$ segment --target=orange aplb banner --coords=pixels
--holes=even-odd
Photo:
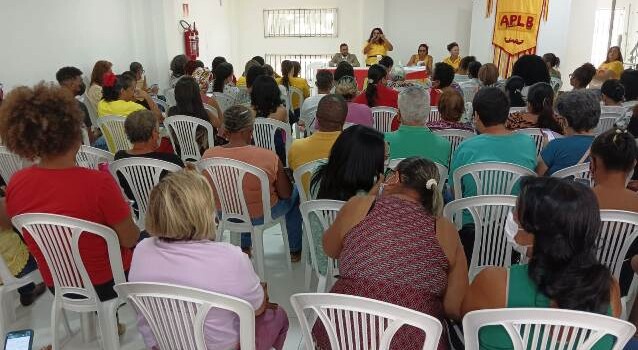
[[[537,40],[541,20],[547,20],[549,0],[488,0],[486,17],[491,16],[495,4],[496,6],[496,12],[492,43],[494,48],[494,63],[498,66],[502,77],[509,77],[514,63],[519,57],[528,54],[536,54]]]

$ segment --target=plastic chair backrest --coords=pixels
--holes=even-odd
[[[323,324],[327,332],[332,349],[374,349],[385,350],[390,349],[390,344],[397,331],[404,325],[409,325],[423,330],[426,336],[422,349],[427,350],[433,350],[437,348],[442,331],[442,326],[439,320],[431,316],[403,307],[380,301],[357,296],[328,293],[302,293],[291,296],[291,303],[301,325],[302,334],[306,349],[314,349],[311,331],[312,326],[305,314],[305,310],[311,309]]]
[[[168,134],[174,149],[179,149],[179,156],[184,161],[196,161],[201,159],[200,146],[197,141],[196,133],[199,126],[206,129],[208,144],[208,148],[214,147],[214,131],[212,125],[208,122],[201,119],[182,115],[170,116],[164,120],[164,124],[168,130]]]
[[[282,130],[284,134],[286,156],[288,153],[293,139],[292,130],[290,124],[286,123],[270,118],[256,118],[253,127],[253,138],[256,146],[276,152],[275,143],[275,134],[278,129]]]
[[[373,125],[376,130],[383,133],[391,131],[392,122],[398,113],[398,109],[391,107],[372,107]]]
[[[456,129],[445,129],[433,131],[433,133],[442,137],[448,140],[451,144],[451,154],[453,155],[456,150],[460,144],[462,142],[466,139],[476,136],[476,134],[472,132],[466,130]]]
[[[107,163],[112,162],[114,158],[113,154],[107,151],[93,147],[84,145],[82,145],[76,155],[76,162],[78,166],[90,169],[98,170],[98,164],[103,163]]]
[[[173,88],[169,88],[164,91],[164,94],[167,100],[167,103],[171,106],[175,106],[176,104],[175,93],[175,89]]]
[[[440,113],[438,109],[438,107],[433,107],[435,106],[431,107],[427,122],[426,120],[426,123],[430,123],[440,121],[441,119]]]
[[[590,188],[594,186],[594,184],[589,163],[583,163],[568,167],[563,169],[555,172],[551,177],[562,178],[569,178],[573,176],[574,180],[580,179],[581,181],[589,183]]]
[[[467,102],[472,102],[475,95],[478,91],[479,87],[478,86],[473,84],[471,85],[466,85],[462,84],[461,87],[463,93],[464,101]]]
[[[98,125],[105,138],[109,151],[114,154],[121,150],[127,150],[133,147],[127,137],[124,126],[126,117],[120,116],[104,116],[98,118]]]
[[[468,271],[470,282],[484,268],[488,266],[498,266],[507,267],[511,265],[511,245],[507,240],[504,230],[507,214],[516,207],[516,197],[507,195],[486,195],[454,200],[444,207],[443,216],[455,224],[459,231],[463,225],[463,213],[465,209],[472,216],[475,227],[475,236],[472,256]]]
[[[623,114],[610,113],[606,113],[601,115],[599,122],[594,130],[594,134],[598,135],[613,128],[615,123],[622,115]]]
[[[311,219],[310,221],[311,214],[317,218],[322,228],[322,235],[334,222],[338,213],[346,202],[334,200],[308,200],[310,201],[301,202],[300,207],[304,228],[308,238],[308,245],[310,250],[311,262],[314,270],[318,272],[318,261],[317,254],[325,254],[316,247],[313,239],[310,239],[314,233],[312,230]],[[329,277],[334,270],[336,261],[328,257],[328,267],[326,273]]]
[[[6,184],[8,184],[12,176],[18,171],[32,164],[27,160],[23,159],[17,155],[11,152],[4,146],[0,146],[0,175]]]
[[[638,213],[616,210],[601,210],[601,220],[602,224],[600,234],[597,240],[597,255],[600,262],[607,266],[616,278],[619,279],[622,266],[626,255],[631,245],[638,236]]]
[[[293,173],[293,178],[297,187],[300,199],[300,203],[302,203],[312,199],[310,188],[305,187],[311,183],[309,179],[306,184],[304,180],[306,173],[308,176],[308,180],[320,165],[327,163],[327,159],[319,159],[304,164],[297,168]]]
[[[105,241],[114,282],[116,284],[125,282],[120,246],[117,234],[109,227],[91,222],[60,215],[37,213],[16,215],[12,220],[13,225],[23,232],[27,232],[31,236],[42,253],[51,273],[56,291],[56,299],[61,298],[66,302],[78,305],[84,304],[88,305],[95,304],[100,302],[80,254],[79,242],[83,234],[87,233],[99,236]],[[65,295],[70,293],[83,296],[87,299],[69,299]]]
[[[470,80],[470,79],[468,75],[456,74],[455,75],[453,81],[453,82],[460,83],[466,82]]]
[[[302,90],[298,88],[291,85],[292,86],[289,86],[288,92],[290,104],[289,110],[292,111],[294,110],[293,103],[295,100],[299,101],[299,107],[300,109],[303,104],[304,100],[304,96]]]
[[[511,107],[510,110],[509,114],[511,115],[515,113],[523,113],[528,111],[527,107]]]
[[[463,330],[465,341],[465,350],[479,350],[479,332],[482,327],[489,326],[502,326],[510,337],[514,350],[535,349],[559,349],[580,350],[593,349],[595,344],[605,335],[610,335],[616,338],[612,350],[621,350],[634,333],[637,328],[630,323],[616,318],[587,312],[552,308],[511,308],[473,311],[465,315],[463,319]]]
[[[145,215],[148,208],[148,203],[152,189],[159,183],[163,171],[174,172],[180,171],[182,168],[175,164],[165,161],[155,159],[139,157],[131,157],[113,161],[109,166],[109,170],[117,182],[121,173],[130,188],[138,208],[138,217],[137,224],[140,229],[144,229],[145,225]]]
[[[220,92],[213,92],[213,96],[217,101],[219,105],[222,112],[223,113],[229,108],[235,104],[235,98],[232,96],[228,94]]]
[[[200,172],[206,172],[211,180],[216,193],[219,199],[222,214],[220,220],[227,222],[229,227],[234,226],[251,225],[251,218],[248,209],[243,186],[245,175],[251,175],[257,177],[260,183],[264,223],[266,225],[272,222],[271,211],[269,182],[267,174],[261,169],[244,162],[227,158],[215,157],[201,160],[197,163],[197,167]],[[239,225],[235,221],[239,220]]]
[[[533,140],[535,144],[536,148],[536,156],[538,157],[543,147],[544,134],[543,131],[539,128],[522,128],[524,129],[520,129],[514,130],[514,133],[517,133],[529,135]]]
[[[97,119],[98,121],[97,106],[93,104],[92,104],[87,94],[83,94],[83,102],[87,108],[89,115],[90,120],[93,127],[97,127],[98,124]]]
[[[114,287],[120,297],[126,297],[134,306],[137,312],[142,315],[149,325],[158,344],[160,349],[189,349],[206,350],[205,327],[205,322],[209,312],[219,312],[219,309],[230,311],[239,317],[239,323],[240,345],[241,349],[255,350],[255,321],[254,310],[248,302],[235,297],[193,288],[161,283],[129,282],[120,284]]]
[[[459,167],[453,174],[452,173],[455,199],[460,199],[463,195],[463,186],[462,179],[467,175],[473,179],[476,186],[476,195],[510,195],[522,176],[536,176],[536,173],[522,166],[510,163],[498,162],[480,162]]]

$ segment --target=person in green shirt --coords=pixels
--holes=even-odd
[[[514,265],[508,268],[500,267],[489,267],[481,271],[472,282],[464,298],[461,309],[463,315],[476,310],[507,308],[556,308],[582,311],[617,317],[621,314],[620,288],[608,268],[599,262],[596,255],[599,230],[601,224],[599,207],[593,191],[588,187],[572,180],[546,177],[524,177],[521,186],[521,192],[514,210],[507,220],[506,229],[515,246],[533,246],[533,250],[527,248],[527,255],[531,257],[529,265]],[[500,326],[484,326],[479,331],[479,347],[486,350],[513,349],[512,341],[504,328]],[[608,335],[601,338],[592,348],[596,350],[612,349],[615,341],[614,337]],[[538,337],[543,338],[543,333],[552,331],[546,327],[541,327]],[[538,344],[538,348],[545,349],[545,344]],[[530,344],[523,344],[524,348],[531,349]]]
[[[401,125],[397,131],[386,133],[384,138],[390,147],[390,159],[396,159],[412,157],[416,156],[428,159],[439,164],[449,167],[449,162],[451,149],[451,145],[449,141],[442,137],[434,134],[429,128],[425,127],[426,119],[430,112],[430,97],[428,92],[419,86],[411,86],[402,91],[399,95],[398,100],[398,105],[400,113],[399,117]]]

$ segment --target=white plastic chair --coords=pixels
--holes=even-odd
[[[461,89],[463,93],[464,100],[467,104],[467,102],[471,103],[473,100],[475,95],[478,91],[479,90],[479,86],[475,84],[461,84]]]
[[[463,83],[469,81],[470,79],[468,75],[456,74],[455,74],[453,82],[460,83],[458,84]]]
[[[452,175],[453,179],[453,188],[455,199],[460,199],[463,195],[463,186],[462,179],[467,175],[473,180],[476,186],[477,196],[484,195],[511,195],[514,188],[522,176],[536,176],[535,172],[519,165],[502,162],[480,162],[459,167]]]
[[[76,155],[76,162],[78,166],[90,169],[98,170],[98,164],[103,163],[107,163],[112,162],[114,158],[113,154],[107,151],[90,146],[82,145]]]
[[[90,100],[86,94],[84,94],[83,97],[83,102],[87,108],[87,109],[89,113],[89,117],[91,121],[92,128],[97,128],[98,123],[97,121],[99,117],[98,118],[97,110],[97,106],[93,105]]]
[[[536,148],[536,156],[538,157],[543,147],[544,135],[543,131],[539,128],[522,128],[524,129],[520,129],[514,130],[514,133],[526,134],[532,138],[535,144]]]
[[[594,185],[589,163],[583,163],[568,167],[563,169],[555,172],[551,177],[562,178],[568,178],[573,177],[577,181],[581,181],[585,183],[588,183],[590,187],[593,187]]]
[[[292,143],[293,137],[292,130],[290,124],[286,123],[270,118],[256,118],[253,127],[253,138],[256,146],[276,152],[275,143],[275,134],[278,129],[283,131],[285,140],[286,164],[288,160],[288,154]]]
[[[16,318],[16,306],[18,303],[14,297],[16,293],[11,293],[18,289],[31,283],[39,283],[43,281],[38,270],[33,271],[20,278],[15,277],[10,271],[5,261],[1,255],[0,257],[0,278],[2,282],[0,286],[0,334],[6,334],[9,328]],[[0,342],[0,347],[4,348],[5,337],[1,337]]]
[[[427,122],[426,120],[426,123],[436,122],[441,120],[440,112],[438,111],[438,107],[431,107]]]
[[[511,115],[515,113],[519,113],[526,112],[528,111],[527,107],[511,107],[509,113]]]
[[[476,136],[476,134],[472,132],[466,130],[456,129],[445,129],[441,130],[437,130],[433,131],[433,133],[446,139],[451,143],[451,155],[453,155],[460,144],[465,140],[472,137]]]
[[[18,171],[32,164],[27,160],[23,159],[17,155],[11,152],[4,146],[0,146],[0,175],[6,184],[8,184],[12,176]]]
[[[383,133],[391,131],[392,122],[398,113],[398,109],[391,107],[372,107],[373,125],[376,130]]]
[[[597,256],[600,262],[607,266],[613,274],[617,281],[620,279],[621,269],[628,251],[633,242],[638,236],[638,213],[615,210],[601,210],[601,220],[602,224],[600,234],[597,241]],[[626,320],[631,312],[635,299],[638,286],[638,281],[635,274],[634,275],[628,295],[621,299],[623,309],[622,318]]]
[[[565,349],[586,350],[591,349],[604,335],[610,335],[616,338],[612,350],[621,350],[634,334],[636,327],[628,322],[608,316],[579,311],[550,308],[510,308],[473,311],[465,315],[463,319],[463,328],[466,350],[479,350],[479,332],[482,327],[489,326],[502,326],[509,336],[515,350],[534,349]]]
[[[485,195],[454,200],[444,207],[443,216],[455,224],[457,231],[463,227],[463,211],[469,212],[474,222],[475,228],[475,237],[471,260],[468,272],[470,282],[484,268],[488,266],[496,266],[509,267],[511,263],[511,256],[512,248],[505,235],[504,230],[507,214],[516,207],[516,197],[507,195]]]
[[[215,116],[219,118],[218,112],[217,109],[210,105],[205,103],[203,104],[206,111],[210,112]]]
[[[206,318],[210,311],[219,313],[219,309],[230,311],[239,317],[240,349],[255,350],[255,317],[253,308],[249,303],[239,298],[194,288],[161,283],[129,282],[116,285],[115,289],[120,297],[130,300],[136,311],[144,317],[151,329],[160,349],[181,349],[206,350],[205,327]]]
[[[310,254],[312,270],[315,272],[318,279],[317,290],[318,293],[328,292],[334,282],[334,276],[337,269],[337,262],[329,257],[325,276],[321,275],[318,266],[318,259],[317,254],[325,254],[322,252],[318,252],[314,242],[310,216],[313,215],[321,225],[322,229],[321,236],[333,224],[339,211],[346,202],[331,200],[310,200],[300,204],[300,209],[304,225],[305,239],[308,243]],[[309,289],[309,285],[306,287]]]
[[[99,236],[104,240],[107,248],[114,284],[124,283],[125,279],[119,241],[115,232],[109,227],[87,221],[60,215],[37,213],[16,215],[11,222],[21,231],[27,231],[31,236],[41,251],[52,275],[55,289],[55,294],[51,314],[51,322],[52,344],[54,349],[60,349],[60,339],[58,329],[60,319],[64,314],[63,310],[90,314],[97,312],[103,348],[110,350],[119,349],[119,339],[116,318],[116,310],[124,301],[117,298],[102,302],[97,295],[80,255],[79,242],[82,235],[86,233]],[[70,294],[81,296],[77,299],[69,298]],[[70,336],[70,331],[67,327],[67,332]]]
[[[601,115],[599,122],[594,130],[594,134],[598,135],[603,133],[613,128],[615,123],[618,119],[618,118],[622,116],[621,114],[616,115],[612,113],[613,115],[609,114],[605,115]]]
[[[312,199],[310,188],[305,188],[303,181],[304,175],[308,174],[310,177],[315,172],[320,165],[327,163],[327,159],[319,159],[304,164],[297,168],[293,173],[293,178],[299,194],[300,198],[300,203],[302,203]]]
[[[404,325],[409,325],[425,331],[425,340],[422,350],[433,350],[437,348],[442,331],[442,326],[439,320],[431,316],[403,307],[380,301],[357,296],[327,293],[303,293],[291,295],[291,304],[300,322],[305,350],[315,349],[310,331],[317,316],[325,327],[333,350],[359,349],[374,349],[385,350],[390,349],[390,344],[397,331]],[[305,314],[308,309],[312,310],[314,317],[309,321]]]
[[[213,92],[213,96],[217,101],[219,105],[222,112],[223,113],[229,108],[234,105],[236,104],[235,97],[234,97],[228,94],[220,92]]]
[[[263,233],[266,229],[277,225],[281,226],[285,250],[285,258],[288,268],[292,269],[289,256],[290,252],[287,229],[284,216],[274,219],[271,214],[270,189],[267,174],[261,169],[247,163],[232,159],[214,157],[202,160],[197,163],[197,167],[200,172],[206,172],[211,180],[219,201],[221,209],[221,217],[218,217],[219,221],[216,239],[221,241],[224,230],[228,230],[232,233],[250,232],[255,260],[257,267],[257,272],[261,279],[265,281]],[[244,193],[243,184],[246,175],[254,176],[259,180],[261,193],[263,213],[263,224],[253,226]]]
[[[173,106],[177,105],[176,104],[175,93],[175,89],[173,88],[167,88],[164,92],[164,96],[166,97],[168,105]]]
[[[200,146],[197,141],[196,135],[198,126],[206,129],[208,144],[208,148],[214,147],[214,131],[212,125],[208,122],[199,118],[196,118],[183,115],[170,116],[164,120],[164,125],[169,130],[168,134],[175,152],[178,148],[180,154],[178,154],[183,161],[196,161],[201,159]]]
[[[98,118],[98,126],[105,138],[109,151],[114,154],[121,150],[127,150],[133,147],[128,139],[125,131],[124,124],[127,117],[119,116],[104,116]]]
[[[118,160],[109,164],[109,171],[119,184],[118,174],[122,175],[131,190],[137,205],[138,212],[137,225],[141,230],[145,230],[145,215],[148,207],[148,203],[152,189],[159,183],[161,175],[166,171],[171,172],[176,172],[181,170],[182,168],[175,164],[165,161],[155,159],[139,157],[132,157]]]
[[[152,99],[158,106],[158,107],[165,118],[168,114],[169,107],[168,103],[160,99],[155,96],[153,96]]]
[[[433,162],[436,166],[439,173],[439,178],[437,179],[439,190],[443,191],[444,186],[443,186],[448,179],[448,169],[447,167],[436,162]],[[406,158],[394,158],[396,159],[391,159],[388,166],[389,168],[394,170],[399,163]]]
[[[304,97],[302,90],[298,88],[291,85],[288,89],[288,98],[287,102],[289,102],[288,107],[289,111],[294,111],[293,102],[296,95],[298,102],[299,100],[299,107],[300,109],[302,105],[303,107]]]

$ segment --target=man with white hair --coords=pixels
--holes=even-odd
[[[389,81],[386,85],[389,87],[400,92],[408,87],[417,85],[413,83],[405,81],[406,73],[403,67],[398,66],[394,66],[389,73]]]
[[[426,119],[430,112],[430,96],[428,91],[419,86],[408,87],[399,94],[398,103],[400,114],[399,118],[401,125],[397,131],[391,132],[385,134],[385,139],[389,144],[391,159],[406,158],[414,156],[419,156],[448,167],[449,163],[451,148],[450,142],[444,138],[434,134],[430,129],[425,126]]]

